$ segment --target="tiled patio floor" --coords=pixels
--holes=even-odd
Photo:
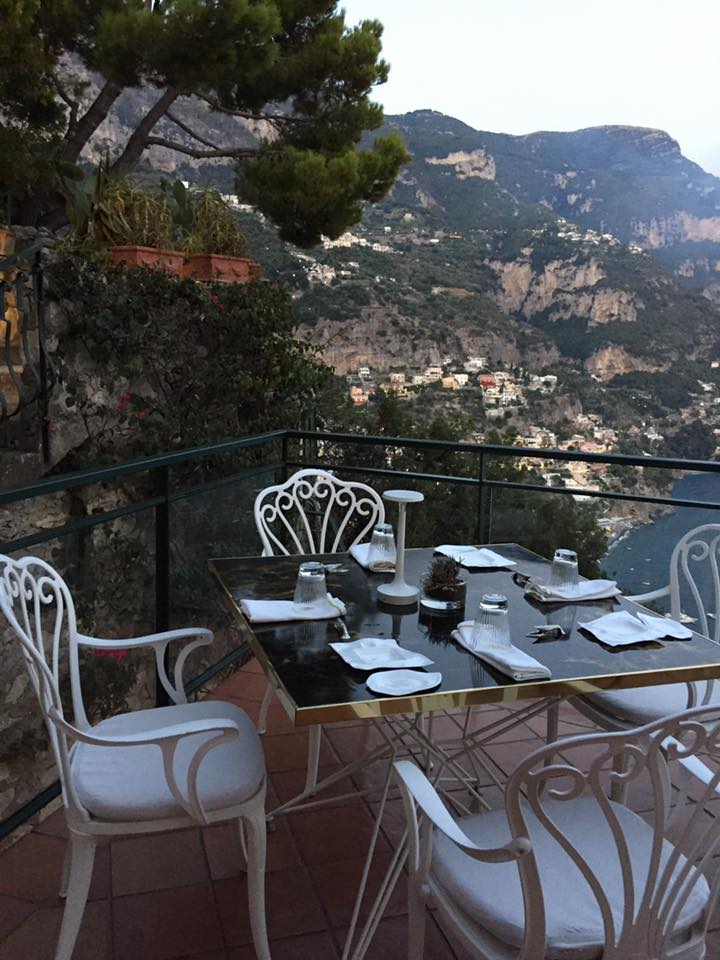
[[[98,851],[92,890],[73,960],[253,960],[245,890],[236,836],[231,824],[146,837],[113,840]],[[268,920],[273,960],[339,960],[373,823],[375,804],[360,798],[321,810],[298,813],[281,819],[268,836]],[[62,812],[56,812],[0,855],[0,960],[52,960],[63,904],[57,894],[65,841]],[[273,704],[264,745],[270,776],[269,805],[299,793],[304,781],[306,733],[294,730],[279,704]],[[406,955],[406,922],[403,883],[394,893],[367,956],[369,960],[402,960]],[[344,760],[357,755],[370,746],[373,730],[362,724],[327,728],[321,757],[322,773],[330,773]],[[541,745],[542,720],[530,720],[487,748],[489,756],[507,773],[527,752]],[[253,660],[215,690],[213,697],[234,700],[256,720],[265,682]],[[401,828],[402,816],[398,801],[392,800],[383,822],[378,861],[371,879],[377,883]],[[430,917],[425,960],[454,960],[460,956]],[[580,733],[589,723],[569,707],[563,707],[561,735]],[[720,960],[720,913],[708,939],[708,960]],[[446,719],[443,735],[452,733],[453,719]]]

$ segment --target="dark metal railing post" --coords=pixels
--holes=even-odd
[[[42,458],[44,463],[48,463],[50,459],[49,424],[48,414],[49,406],[48,371],[44,324],[45,319],[44,308],[44,279],[42,263],[42,252],[38,251],[35,256],[35,261],[33,267],[33,283],[36,305],[37,336],[38,340],[39,408]]]
[[[487,489],[485,483],[485,452],[483,447],[480,447],[478,457],[478,494],[476,528],[476,543],[486,543],[489,539],[489,527],[487,513]]]
[[[289,439],[286,431],[282,439],[281,446],[281,457],[282,465],[280,482],[284,482],[289,476]]]
[[[170,624],[170,528],[169,467],[165,466],[154,470],[156,494],[164,499],[155,508],[155,632],[168,631]],[[162,686],[156,672],[156,706],[166,706],[169,701],[167,693]],[[165,667],[167,671],[169,653],[166,647],[165,656]]]

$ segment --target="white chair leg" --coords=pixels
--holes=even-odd
[[[559,700],[555,700],[547,706],[546,719],[546,743],[552,743],[558,741],[559,723]]]
[[[66,845],[63,861],[59,894],[60,898],[66,898],[69,880],[71,868],[73,846],[70,838],[69,838]]]
[[[248,868],[248,851],[247,840],[244,821],[240,818],[237,822],[240,848],[240,853],[241,863],[240,868],[242,872],[247,872]]]
[[[247,842],[248,869],[247,874],[250,921],[254,947],[257,960],[271,960],[267,932],[265,902],[266,835],[266,824],[264,811],[262,809],[258,814],[245,818],[243,828]]]
[[[268,711],[273,698],[273,686],[268,682],[264,693],[259,712],[257,728],[259,734],[261,735],[266,732]]]
[[[422,960],[424,953],[426,922],[426,905],[418,886],[411,877],[408,881],[408,960]]]
[[[309,729],[308,753],[305,791],[310,790],[317,785],[322,732],[322,725],[314,725]]]
[[[71,845],[69,877],[67,885],[66,900],[60,933],[54,960],[70,960],[82,921],[92,877],[95,852],[95,840],[88,838],[71,837],[69,841]]]

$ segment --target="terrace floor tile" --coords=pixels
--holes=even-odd
[[[248,915],[246,879],[236,823],[227,823],[154,835],[117,838],[99,844],[91,892],[73,960],[255,960]],[[334,798],[328,806],[276,817],[268,830],[267,914],[272,960],[340,960],[388,763],[378,761],[340,782],[317,799]],[[0,960],[52,960],[63,911],[58,891],[67,833],[62,811],[56,811],[0,854]],[[279,702],[272,702],[263,745],[270,770],[267,809],[296,796],[304,788],[308,731],[293,728]],[[320,777],[340,769],[340,762],[359,758],[383,740],[373,725],[353,722],[324,727]],[[407,954],[406,879],[402,874],[367,954],[368,960],[400,960]],[[545,718],[541,715],[504,734],[485,748],[491,768],[507,772],[543,742]],[[406,826],[401,802],[395,792],[388,799],[360,922]],[[212,697],[232,699],[256,720],[266,683],[256,662],[251,661],[214,691]],[[431,913],[428,918],[426,960],[466,960],[466,953],[447,938]],[[459,736],[467,714],[460,709],[435,720],[434,737],[449,741]],[[589,721],[566,703],[561,706],[560,735],[569,736],[593,729]],[[471,711],[471,730],[514,713],[510,708],[492,706]],[[713,917],[707,943],[707,960],[720,960],[720,906]],[[645,816],[651,796],[645,784],[637,782],[630,804]],[[502,803],[502,791],[481,771],[482,791],[493,807]],[[707,803],[701,826],[720,815],[719,800]],[[463,803],[468,799],[464,786],[447,784],[453,798]],[[337,795],[371,787],[372,794],[340,800]],[[720,867],[720,854],[712,867]]]

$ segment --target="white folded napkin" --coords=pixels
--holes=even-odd
[[[292,600],[267,600],[241,599],[240,606],[242,611],[250,622],[256,623],[290,621],[302,621],[327,619],[345,615],[347,610],[343,602],[328,593],[326,597],[307,608],[296,606]]]
[[[619,596],[620,592],[615,581],[598,579],[592,580],[580,581],[576,584],[564,586],[552,586],[534,581],[529,582],[525,590],[527,594],[542,602],[577,602],[587,600],[595,600]]]
[[[692,637],[692,632],[676,621],[639,613],[636,617],[626,610],[611,613],[585,623],[578,623],[578,627],[586,629],[604,644],[615,647],[637,643],[655,641],[670,636],[676,639],[688,639]]]
[[[499,671],[518,681],[534,679],[550,679],[552,675],[550,669],[545,666],[531,656],[513,645],[508,648],[494,645],[487,645],[480,649],[476,649],[471,646],[471,639],[473,627],[473,621],[465,621],[460,623],[452,633],[452,637],[473,654],[493,666]]]
[[[467,568],[483,567],[488,568],[515,566],[517,562],[508,559],[488,548],[477,548],[472,546],[445,544],[435,548],[435,552],[451,557],[463,566]]]
[[[395,560],[379,561],[368,564],[368,555],[370,547],[370,543],[362,543],[352,545],[349,550],[350,554],[361,566],[374,572],[395,572]]]

